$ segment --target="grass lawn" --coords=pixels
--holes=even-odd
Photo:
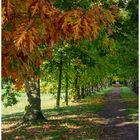
[[[2,105],[2,114],[3,116],[6,115],[15,113],[20,112],[24,112],[25,107],[27,104],[27,98],[25,93],[19,93],[20,95],[21,96],[17,97],[18,103],[15,105],[7,107],[4,107],[4,105]],[[53,95],[49,94],[41,94],[41,105],[42,109],[45,109],[47,106],[47,108],[51,108],[55,107],[55,97]]]
[[[23,115],[24,107],[26,103],[25,100],[25,96],[23,95],[19,98],[20,102],[16,105],[10,108],[14,108],[11,111],[9,106],[9,108],[2,108],[2,138],[7,140],[18,139],[23,140],[21,139],[32,140],[60,140],[64,139],[77,140],[86,140],[84,139],[98,140],[99,137],[102,133],[102,125],[104,120],[99,119],[98,116],[98,112],[103,108],[104,104],[104,98],[106,94],[110,92],[113,88],[108,88],[91,96],[81,100],[77,102],[70,102],[69,106],[67,108],[61,101],[61,106],[62,106],[58,112],[54,107],[55,107],[55,100],[54,98],[50,96],[42,95],[42,110],[44,115],[47,119],[47,121],[39,124],[31,125],[23,125],[19,124]]]
[[[133,92],[132,91],[130,88],[126,87],[122,87],[121,90],[121,96],[124,101],[125,103],[126,101],[127,106],[126,111],[125,111],[130,118],[135,122],[138,122],[138,96]]]

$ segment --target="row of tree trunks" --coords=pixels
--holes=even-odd
[[[24,122],[34,122],[42,120],[46,120],[41,111],[41,106],[40,89],[40,82],[39,80],[37,81],[34,79],[30,80],[25,80],[25,87],[28,100],[28,104],[29,103],[25,108],[25,113],[23,118]],[[87,97],[85,96],[90,96],[96,92],[97,91],[101,90],[101,88],[106,87],[103,85],[102,87],[100,84],[96,84],[96,86],[92,85],[94,84],[89,83],[87,87],[81,86],[81,88],[78,84],[78,77],[76,74],[75,81],[75,87],[77,94],[77,99],[81,99]],[[60,100],[61,88],[62,72],[62,68],[63,62],[62,64],[62,59],[60,59],[59,70],[58,90],[56,104],[57,109],[59,109],[60,105]],[[67,106],[68,104],[68,74],[66,71],[65,76],[66,84],[66,88],[65,93],[66,91],[65,97],[65,101]]]
[[[96,92],[97,92],[103,89],[104,88],[105,88],[112,85],[111,80],[109,79],[107,79],[96,84],[95,83],[95,87],[93,83],[89,83],[88,86],[84,87],[85,86],[81,86],[81,89],[79,84],[78,86],[78,80],[79,80],[77,75],[79,74],[76,74],[75,83],[75,89],[77,97],[76,99],[80,99],[86,97],[84,96],[89,96],[95,93]]]
[[[95,93],[94,88],[93,84],[91,87],[90,83],[88,87],[82,86],[80,87],[78,84],[77,79],[75,79],[75,87],[76,95],[75,99],[81,99],[87,97],[85,96],[90,96]]]

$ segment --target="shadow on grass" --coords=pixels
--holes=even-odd
[[[24,113],[25,112],[16,112],[18,113],[14,113],[6,115],[3,114],[2,117],[2,122],[9,121],[17,121],[21,119],[23,117]]]
[[[80,100],[74,103],[78,104],[79,105],[74,105],[70,106],[60,107],[60,108],[58,111],[56,108],[48,109],[42,109],[43,114],[48,117],[52,116],[69,115],[73,114],[74,115],[81,115],[89,113],[96,113],[103,108],[103,99],[105,95],[101,94],[97,94],[97,95],[87,97],[87,98]],[[18,113],[7,114],[9,115],[5,114],[2,114],[2,121],[11,121],[18,120],[22,118],[24,114],[24,112],[16,112]]]
[[[100,110],[101,110],[103,106],[101,105],[96,105],[90,104],[92,105],[87,104],[84,104],[80,105],[72,106],[62,107],[58,110],[54,109],[49,109],[43,110],[44,114],[51,116],[49,115],[53,116],[51,115],[55,116],[68,115],[72,115],[70,114],[75,115],[84,115],[90,113],[95,113],[95,114]]]
[[[103,108],[103,105],[98,104],[100,105],[86,104],[82,104],[80,105],[70,106],[62,107],[58,110],[54,108],[55,109],[43,109],[42,111],[45,116],[45,117],[49,118],[50,117],[55,117],[60,116],[58,117],[69,115],[86,115],[90,114],[88,115],[94,114],[94,115]],[[21,120],[24,114],[24,112],[19,112],[15,113],[6,115],[2,115],[2,122],[10,121],[14,121]]]
[[[98,140],[99,136],[102,135],[102,125],[105,124],[101,122],[102,120],[98,117],[97,113],[102,110],[104,104],[103,99],[106,94],[101,93],[103,94],[95,95],[93,96],[77,102],[77,105],[62,107],[58,110],[54,108],[55,109],[46,109],[42,110],[42,111],[44,115],[47,119],[49,121],[32,125],[28,125],[20,124],[19,123],[15,124],[15,122],[19,121],[20,122],[21,121],[24,114],[23,112],[20,112],[8,115],[2,115],[2,124],[4,124],[2,128],[2,138],[6,140],[12,140],[16,139],[21,140],[36,140],[34,139],[45,140],[83,140],[87,139]]]
[[[7,125],[7,127],[3,129],[2,137],[7,140],[16,139],[44,139],[42,138],[55,140],[69,139],[66,137],[70,137],[72,139],[77,139],[91,138],[97,137],[98,134],[100,129],[99,125],[95,124],[89,120],[94,116],[96,116],[96,113],[101,110],[103,106],[99,104],[100,105],[86,104],[80,104],[80,105],[64,107],[61,107],[59,111],[55,109],[48,109],[42,110],[44,115],[48,118],[48,121],[40,124],[32,125],[19,125],[19,123],[15,124],[14,126],[8,125],[9,121],[11,123],[15,123],[15,121],[19,121],[22,120],[23,114],[23,112],[19,112],[14,114],[8,115],[3,115],[2,118],[2,123]],[[90,132],[93,131],[92,133]]]

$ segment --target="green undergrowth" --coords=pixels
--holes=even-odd
[[[46,122],[39,123],[41,124],[23,125],[19,126],[16,122],[21,120],[23,115],[23,113],[17,112],[13,114],[3,116],[2,118],[2,122],[3,126],[2,129],[2,133],[3,139],[11,140],[12,139],[29,139],[56,140],[68,139],[73,140],[83,140],[87,139],[98,140],[100,136],[103,133],[102,128],[103,121],[98,118],[98,114],[97,113],[103,108],[104,104],[104,98],[106,94],[111,92],[112,88],[107,88],[107,89],[100,91],[102,92],[97,92],[97,93],[80,100],[80,101],[72,103],[68,106],[64,106],[59,109],[61,110],[57,110],[54,108],[42,109],[43,115],[47,118]],[[13,124],[15,124],[14,128]]]
[[[130,118],[134,121],[132,122],[138,122],[138,97],[130,88],[126,87],[122,87],[121,90],[121,97],[126,104],[126,108],[125,112],[129,117]]]
[[[130,88],[126,87],[122,87],[121,90],[121,97],[125,100],[123,101],[130,102],[128,101],[133,101],[137,100],[137,96]]]
[[[59,110],[55,109],[51,110],[53,109],[42,110],[45,112],[47,111],[50,117],[54,113],[58,115],[67,115],[71,114],[82,115],[90,113],[96,114],[98,112],[102,109],[104,105],[104,101],[105,101],[104,99],[106,95],[112,91],[112,87],[108,87],[110,88],[103,89],[102,91],[94,93],[94,94],[78,101],[73,104],[72,104],[69,106],[61,107]]]

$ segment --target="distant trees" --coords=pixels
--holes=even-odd
[[[138,1],[136,0],[131,0],[126,3],[122,1],[122,2],[120,5],[120,10],[119,14],[116,18],[116,23],[115,23],[112,37],[116,40],[116,46],[117,44],[116,51],[116,58],[113,59],[115,64],[116,61],[116,74],[118,75],[125,80],[127,80],[128,85],[132,88],[134,92],[138,94]]]

